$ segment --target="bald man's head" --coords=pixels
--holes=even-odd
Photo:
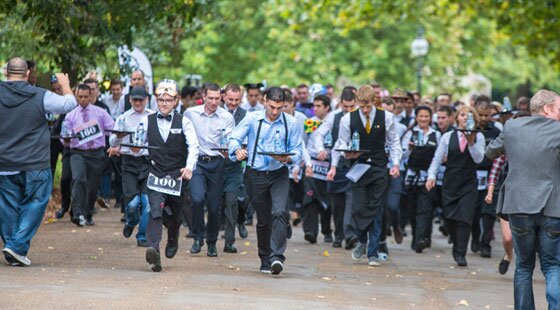
[[[28,68],[27,63],[24,59],[17,57],[16,57],[9,60],[6,69],[6,75],[9,81],[10,80],[26,80],[27,78],[28,72]]]

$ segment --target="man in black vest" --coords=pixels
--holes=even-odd
[[[335,228],[335,238],[333,243],[333,247],[342,247],[342,239],[346,238],[346,248],[351,250],[358,238],[353,237],[350,218],[350,208],[344,207],[351,204],[351,198],[349,182],[345,176],[351,166],[349,160],[341,158],[336,170],[337,170],[334,180],[327,183],[327,190],[330,196],[330,201],[332,209]],[[340,121],[344,115],[354,110],[356,106],[356,95],[351,89],[343,91],[341,97],[341,101],[339,107],[342,111],[330,113],[325,122],[316,130],[316,134],[310,137],[308,144],[313,144],[318,151],[317,158],[320,160],[325,160],[329,157],[329,153],[325,148],[325,137],[330,133],[332,138],[332,145],[335,145],[338,140]]]
[[[32,262],[27,258],[30,242],[40,225],[52,190],[52,176],[50,166],[50,136],[46,113],[63,114],[68,112],[75,108],[77,104],[69,85],[68,77],[62,73],[56,75],[62,89],[63,96],[58,95],[44,89],[32,86],[27,82],[29,71],[25,60],[18,58],[13,58],[8,61],[5,73],[8,81],[0,82],[0,151],[0,214],[0,235],[4,244],[3,253],[6,260],[10,265],[21,266],[29,266]]]
[[[402,155],[402,151],[399,138],[396,132],[392,113],[374,107],[376,94],[370,85],[359,87],[357,96],[360,106],[359,110],[347,114],[341,118],[338,139],[334,149],[347,149],[350,142],[359,136],[359,149],[367,152],[347,153],[343,155],[349,159],[353,159],[354,166],[350,169],[350,173],[354,172],[357,180],[352,186],[352,219],[355,225],[355,235],[360,241],[352,253],[353,260],[358,260],[365,254],[367,241],[369,236],[368,257],[370,266],[380,266],[377,252],[379,245],[383,208],[385,204],[385,193],[388,182],[387,175],[387,166],[388,160],[385,149],[387,145],[393,164],[389,174],[393,177],[399,177],[399,165]],[[334,151],[332,165],[328,173],[328,179],[332,181],[336,174],[336,168],[339,164],[341,153]],[[358,168],[368,167],[361,173],[355,173]]]
[[[472,232],[471,251],[476,252],[480,249],[480,256],[486,258],[491,258],[491,243],[493,227],[496,220],[496,200],[490,204],[486,203],[484,199],[486,195],[488,175],[492,167],[493,161],[485,157],[483,161],[479,164],[477,169],[479,196],[479,204],[475,212],[475,216],[473,220]],[[475,100],[474,106],[480,117],[480,121],[479,128],[481,128],[487,145],[501,134],[501,130],[496,127],[491,119],[491,98],[480,94]]]
[[[165,252],[166,258],[173,258],[178,250],[179,231],[182,219],[183,200],[180,196],[185,194],[187,184],[181,181],[190,180],[198,157],[198,142],[193,124],[185,117],[173,110],[178,106],[178,87],[176,82],[171,80],[162,80],[156,88],[157,103],[159,111],[144,118],[143,122],[147,127],[147,137],[148,145],[158,148],[149,150],[149,156],[152,166],[149,173],[147,182],[150,213],[146,233],[148,248],[146,252],[146,260],[151,266],[152,271],[157,272],[162,271],[159,246],[162,236],[163,217],[166,217],[168,236]]]

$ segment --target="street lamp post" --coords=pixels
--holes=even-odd
[[[418,26],[417,31],[416,39],[412,42],[411,47],[411,53],[414,58],[418,59],[417,64],[417,73],[416,71],[418,85],[417,89],[420,94],[422,93],[422,88],[421,90],[422,84],[422,69],[424,62],[425,57],[428,53],[429,49],[429,45],[428,41],[424,37],[424,29]]]

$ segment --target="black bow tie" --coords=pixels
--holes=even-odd
[[[164,119],[168,121],[171,121],[172,119],[172,115],[170,114],[166,116],[162,116],[164,115],[158,113],[157,117],[160,119]]]

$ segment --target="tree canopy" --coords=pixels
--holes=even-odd
[[[102,68],[108,76],[119,75],[115,49],[122,44],[135,45],[144,50],[152,62],[156,79],[165,77],[179,79],[188,73],[199,73],[206,79],[221,83],[236,82],[241,83],[267,80],[269,84],[326,83],[366,83],[375,80],[390,89],[397,87],[412,89],[416,87],[416,60],[411,56],[410,45],[419,26],[423,28],[430,47],[422,68],[426,93],[433,94],[439,91],[458,92],[460,77],[475,72],[488,77],[499,95],[506,93],[515,95],[519,87],[531,90],[542,87],[559,89],[560,49],[557,30],[560,7],[557,1],[487,0],[465,1],[439,0],[399,0],[389,1],[333,0],[311,1],[280,0],[214,1],[190,0],[159,1],[103,0],[97,1],[13,1],[0,4],[0,17],[4,22],[0,29],[0,55],[4,60],[16,54],[36,59],[52,68],[57,67],[78,75],[90,68]]]

